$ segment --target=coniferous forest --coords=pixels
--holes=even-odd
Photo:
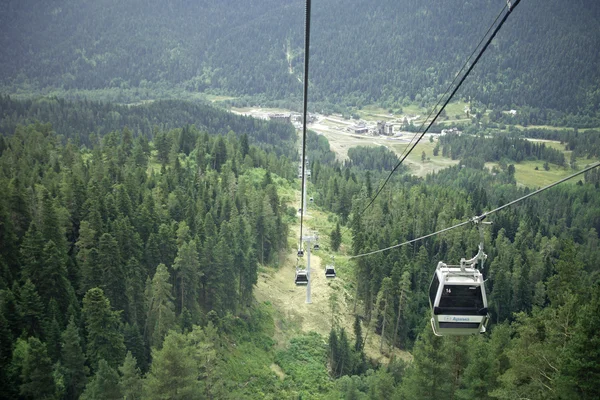
[[[0,345],[0,398],[12,399],[494,399],[600,399],[600,167],[488,216],[482,232],[486,258],[483,268],[490,321],[485,335],[437,337],[432,331],[429,286],[438,261],[455,264],[476,254],[482,236],[474,223],[360,259],[351,257],[416,239],[499,208],[542,186],[523,183],[523,171],[541,168],[566,175],[598,162],[600,151],[597,54],[599,8],[590,0],[572,2],[525,0],[459,94],[473,115],[458,121],[459,130],[431,138],[420,165],[443,158],[445,166],[420,175],[407,163],[397,166],[402,154],[395,145],[373,147],[364,136],[341,157],[325,135],[307,131],[309,215],[302,223],[319,229],[321,249],[312,259],[335,260],[338,275],[313,291],[313,304],[298,304],[293,313],[283,303],[304,290],[276,279],[298,266],[301,136],[292,124],[237,115],[224,107],[280,105],[297,110],[301,88],[303,2],[262,0],[257,2],[65,0],[43,3],[9,0],[0,5]],[[505,1],[327,1],[315,5],[309,107],[320,112],[357,110],[374,105],[386,110],[429,108],[439,99],[483,27],[478,22],[492,19]],[[305,325],[310,308],[325,303],[324,318]],[[264,301],[264,292],[283,292],[280,301]],[[515,115],[500,110],[519,107]]]
[[[285,351],[276,350],[269,334],[272,314],[252,299],[260,265],[277,265],[281,252],[290,251],[286,238],[290,223],[298,223],[277,192],[295,181],[295,161],[285,155],[287,125],[256,121],[256,130],[222,133],[189,125],[164,131],[155,125],[151,138],[125,127],[100,135],[80,135],[81,145],[57,133],[49,122],[19,125],[1,140],[1,258],[2,392],[9,398],[201,398],[308,397],[427,398],[516,398],[597,398],[600,375],[597,328],[600,287],[598,279],[600,214],[599,177],[593,170],[575,184],[566,184],[497,215],[486,235],[489,303],[492,316],[491,333],[477,337],[441,338],[433,336],[428,321],[427,287],[435,260],[454,260],[471,254],[479,241],[476,229],[458,231],[356,261],[353,284],[359,306],[353,332],[336,327],[327,339],[312,335],[296,337]],[[359,213],[382,175],[382,150],[358,148],[347,165],[335,161],[323,136],[309,135],[309,150],[317,156],[311,165],[317,205],[339,217],[339,223],[351,232],[351,251],[359,253],[423,235],[495,207],[527,192],[516,185],[510,167],[494,176],[479,166],[449,168],[425,179],[412,178],[405,172],[395,179],[366,215]],[[270,355],[292,378],[281,381],[259,369],[248,371],[236,363],[234,343],[246,343]],[[363,336],[380,334],[383,352],[395,347],[412,351],[412,363],[398,359],[387,365],[372,365],[363,353]],[[245,374],[265,379],[240,388],[239,377]],[[264,150],[254,135],[265,134],[273,149]],[[247,117],[228,115],[231,126],[242,126]],[[72,112],[87,105],[71,103]]]

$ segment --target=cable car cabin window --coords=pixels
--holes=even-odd
[[[439,281],[437,275],[438,274],[434,274],[433,280],[430,286],[429,295],[431,303],[431,305],[434,305],[439,285]]]
[[[439,307],[443,313],[451,313],[467,315],[472,314],[478,315],[479,310],[484,309],[482,294],[480,286],[462,285],[444,285],[439,305]]]

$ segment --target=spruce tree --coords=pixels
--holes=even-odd
[[[115,369],[111,367],[104,359],[99,359],[97,372],[87,385],[83,393],[80,398],[82,400],[120,400],[124,398],[120,388],[119,381],[119,375]]]
[[[171,294],[172,286],[169,282],[170,277],[165,264],[160,264],[157,269],[151,284],[148,301],[147,335],[150,346],[160,348],[165,335],[175,322],[175,316],[172,292]]]
[[[140,369],[138,368],[136,359],[132,355],[132,353],[128,351],[123,364],[119,367],[119,371],[121,374],[119,381],[119,387],[124,400],[138,400],[142,399],[142,381]]]
[[[68,274],[66,266],[67,259],[66,255],[61,254],[60,250],[51,239],[46,244],[43,250],[43,256],[42,269],[40,275],[41,281],[38,290],[42,299],[47,302],[51,299],[55,299],[58,304],[58,308],[62,314],[65,314],[70,304],[74,303],[76,300],[74,291],[68,278]]]
[[[173,265],[173,269],[177,271],[177,275],[179,282],[179,288],[177,296],[179,301],[179,311],[185,308],[193,310],[197,307],[198,289],[198,280],[202,275],[200,271],[199,258],[196,242],[193,240],[182,243],[179,247],[177,256]]]
[[[187,346],[185,335],[172,331],[165,338],[161,349],[154,348],[152,351],[152,363],[151,368],[144,381],[144,398],[150,400],[159,400],[166,399],[181,400],[194,398],[200,396],[200,385],[198,379],[200,372],[193,356],[193,351]]]
[[[81,340],[78,328],[72,315],[62,336],[61,363],[65,380],[66,394],[66,399],[78,399],[85,387],[87,381],[88,367],[85,365],[86,359],[81,346]]]
[[[148,354],[144,340],[139,328],[137,324],[129,325],[131,324],[125,324],[124,329],[124,341],[127,351],[131,352],[132,356],[136,359],[137,364],[143,372],[147,371],[148,365]]]
[[[54,397],[56,388],[52,371],[52,363],[47,353],[46,345],[37,338],[33,337],[29,337],[27,341],[27,348],[22,361],[20,375],[22,383],[20,387],[20,394],[26,398],[41,399],[51,399]]]
[[[357,352],[362,352],[363,347],[363,343],[362,330],[360,317],[356,314],[353,327],[354,331],[355,339],[355,343],[354,350]]]
[[[335,229],[331,231],[330,237],[331,249],[334,251],[338,251],[341,244],[342,239],[339,221],[336,225]]]
[[[93,370],[97,371],[99,361],[103,359],[107,362],[109,366],[116,368],[120,365],[125,355],[124,339],[120,329],[120,321],[119,312],[112,311],[109,300],[104,296],[104,292],[99,288],[93,288],[88,291],[83,300],[83,306],[82,313],[85,323],[87,334],[87,350],[86,354]]]
[[[29,337],[30,336],[40,336],[42,329],[42,321],[43,305],[35,286],[30,279],[27,279],[19,291],[17,303],[17,309],[21,317],[22,324]]]
[[[426,323],[415,345],[413,353],[414,361],[412,365],[407,371],[406,376],[401,385],[401,392],[405,398],[416,399],[434,399],[451,398],[452,394],[452,378],[443,349],[443,339],[434,335],[429,323]]]
[[[339,377],[338,372],[339,350],[338,339],[336,330],[333,327],[330,331],[328,342],[329,349],[328,356],[329,361],[330,369],[334,377]]]
[[[102,272],[102,287],[106,296],[109,300],[112,306],[117,310],[126,310],[126,297],[125,276],[119,254],[117,242],[112,235],[105,233],[100,238],[98,252],[98,266]]]
[[[8,397],[12,396],[13,385],[9,378],[8,370],[12,354],[13,335],[10,331],[8,321],[5,317],[3,310],[0,309],[0,393],[4,393]],[[0,294],[0,305],[2,301]]]

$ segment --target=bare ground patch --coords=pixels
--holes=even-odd
[[[347,283],[354,277],[345,275],[339,271],[337,277],[333,279],[326,278],[324,272],[325,263],[322,259],[319,252],[311,251],[311,304],[306,304],[306,286],[296,286],[294,282],[297,259],[296,252],[294,250],[280,256],[280,268],[262,267],[254,293],[258,302],[269,302],[274,307],[275,338],[278,346],[282,347],[286,346],[290,339],[299,333],[314,331],[327,338],[332,326],[332,316],[329,301],[331,294],[337,294],[337,316],[338,326],[345,328],[349,336],[353,341],[354,305],[354,293],[346,291]],[[380,336],[370,331],[365,348],[365,352],[368,357],[383,363],[389,362],[388,356],[379,353]],[[297,241],[299,236],[299,224],[290,228],[290,242]],[[395,355],[406,360],[412,359],[410,353],[395,349]],[[314,216],[309,214],[305,219],[305,227],[310,227],[316,223]],[[306,267],[308,255],[305,251],[305,256],[299,260],[301,267]],[[363,336],[365,335],[367,327],[363,325]]]

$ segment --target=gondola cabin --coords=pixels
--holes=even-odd
[[[302,248],[299,248],[297,254],[298,257],[302,257],[304,256],[304,252]]]
[[[295,284],[298,286],[308,285],[308,277],[307,272],[306,270],[298,269],[300,270],[296,270],[295,279]]]
[[[336,276],[335,268],[334,265],[328,264],[325,269],[325,274],[326,278],[335,278]]]
[[[437,267],[429,289],[429,297],[432,314],[431,322],[434,334],[438,336],[455,335],[466,335],[484,333],[489,318],[485,288],[482,274],[474,267],[452,267],[440,262]]]
[[[316,251],[320,250],[320,248],[319,244],[315,244],[313,248],[314,248],[315,252]]]

